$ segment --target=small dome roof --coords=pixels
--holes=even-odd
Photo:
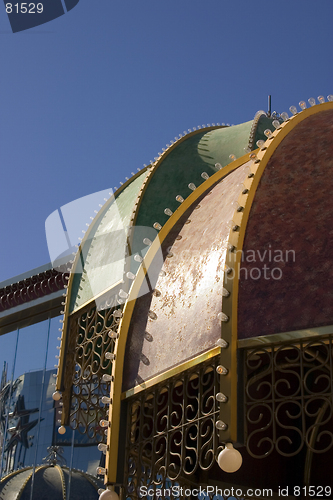
[[[69,481],[69,468],[64,466],[54,465],[46,465],[36,466],[35,471],[32,500],[66,500]],[[0,482],[0,500],[30,500],[30,495],[33,471],[33,467],[28,467],[13,472],[2,478]],[[72,469],[71,476],[71,483],[69,500],[96,500],[99,498],[98,489],[103,487],[103,483],[95,477],[82,471]]]

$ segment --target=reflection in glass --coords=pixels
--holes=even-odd
[[[74,432],[68,427],[65,436],[60,436],[57,431],[62,402],[53,402],[52,395],[54,391],[56,372],[55,366],[59,333],[59,316],[0,336],[0,360],[2,371],[0,390],[0,452],[1,476],[20,467],[41,464],[46,455],[48,447],[59,444],[64,447],[64,458],[69,467],[72,458],[72,467],[88,471],[94,474],[102,455],[97,449],[96,442],[87,436]],[[71,448],[80,445],[79,453]]]

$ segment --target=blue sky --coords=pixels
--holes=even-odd
[[[1,68],[0,91],[1,237],[0,282],[49,261],[44,228],[46,218],[57,208],[78,198],[114,186],[156,156],[168,141],[183,131],[198,125],[220,122],[235,124],[250,120],[259,109],[267,110],[267,96],[272,93],[272,109],[281,112],[309,97],[333,93],[332,49],[333,45],[332,15],[333,5],[332,0],[310,1],[289,1],[199,0],[80,0],[79,4],[67,14],[45,25],[13,35],[4,8],[0,8],[0,54]]]

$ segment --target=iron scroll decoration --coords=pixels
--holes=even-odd
[[[301,452],[304,446],[311,452],[316,454],[325,453],[333,447],[333,434],[332,417],[333,411],[332,366],[331,361],[333,353],[333,334],[316,340],[301,341],[297,344],[292,342],[253,349],[246,349],[244,359],[245,389],[245,412],[246,444],[248,453],[255,458],[265,458],[275,450],[278,454],[288,457],[294,456]]]
[[[210,360],[152,387],[132,397],[128,401],[126,443],[125,472],[124,482],[127,498],[132,499],[138,498],[140,485],[148,485],[156,491],[160,488],[192,481],[194,485],[201,471],[208,471],[215,463],[218,446],[218,437],[215,426],[220,411],[215,397],[219,389],[219,377],[216,371],[218,356]]]
[[[89,439],[96,439],[101,443],[105,437],[104,430],[99,426],[99,421],[107,418],[106,408],[101,402],[102,396],[109,396],[110,390],[110,382],[104,382],[102,378],[104,374],[111,374],[112,360],[108,359],[105,354],[114,352],[116,332],[119,324],[119,318],[114,314],[117,308],[98,310],[95,305],[90,305],[86,310],[80,311],[73,316],[74,331],[72,333],[75,339],[74,357],[75,369],[71,376],[71,380],[66,381],[66,386],[71,386],[70,408],[68,417],[71,427],[77,430],[82,434],[88,435]]]

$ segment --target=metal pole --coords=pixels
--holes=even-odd
[[[40,429],[41,415],[42,411],[43,395],[44,390],[45,378],[47,363],[48,352],[50,331],[51,320],[49,317],[48,324],[47,339],[46,346],[46,350],[44,363],[44,367],[42,377],[41,391],[39,407],[39,414],[37,428],[36,446],[33,466],[33,470],[31,483],[30,496],[30,500],[32,500],[33,496],[34,481],[35,477],[35,472],[37,457],[38,445],[39,441]]]
[[[268,111],[267,116],[270,117],[271,115],[271,95],[269,95],[268,98]]]

